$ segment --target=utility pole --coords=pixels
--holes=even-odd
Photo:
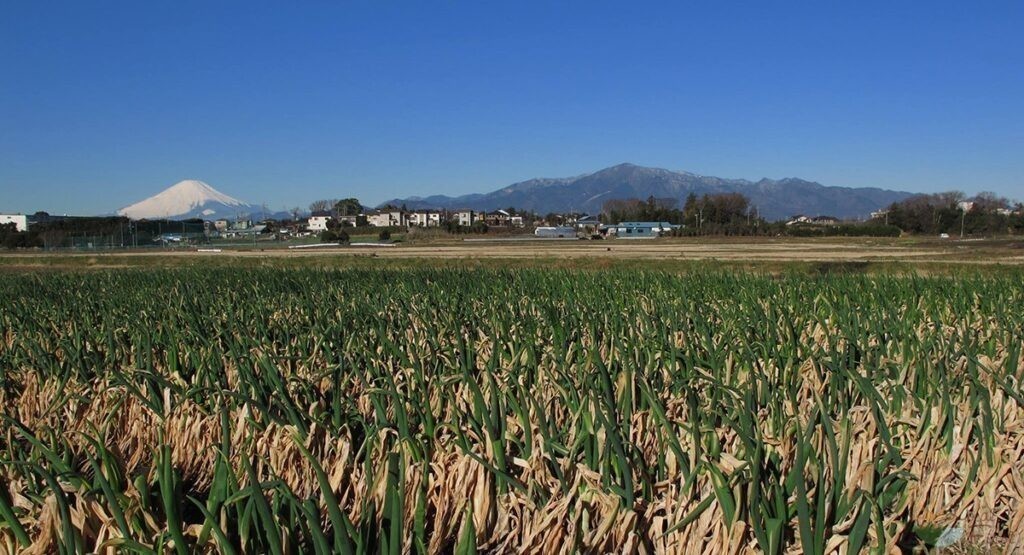
[[[961,207],[962,215],[960,238],[963,239],[964,237],[965,228],[965,224],[966,210],[965,211],[963,207]]]

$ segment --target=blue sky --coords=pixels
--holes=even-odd
[[[914,191],[989,190],[1024,200],[1024,3],[836,2],[779,3],[431,2],[7,2],[0,7],[0,212],[46,210],[56,213],[104,213],[151,195],[183,178],[201,179],[228,194],[273,208],[304,206],[316,198],[356,196],[368,204],[399,196],[489,191],[525,178],[575,175],[626,162],[725,177],[802,177],[829,185],[874,186]]]

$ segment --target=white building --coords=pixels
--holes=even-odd
[[[252,237],[260,235],[265,231],[267,226],[262,224],[256,225],[248,225],[244,227],[234,227],[229,229],[222,233],[222,236],[230,238],[241,237]]]
[[[372,213],[367,216],[368,225],[376,227],[404,227],[408,225],[408,220],[403,212],[399,211],[385,211]]]
[[[14,223],[18,232],[27,231],[28,227],[28,216],[21,214],[0,214],[0,225]]]
[[[576,232],[575,228],[566,226],[550,226],[548,227],[537,227],[534,232],[535,237],[554,238],[576,238]]]
[[[455,213],[455,219],[460,226],[469,227],[476,221],[474,212],[470,210],[465,210]]]
[[[330,216],[323,215],[321,216],[311,216],[308,220],[307,226],[310,231],[317,232],[321,232],[327,230],[327,225],[331,218]]]
[[[436,212],[416,212],[409,214],[408,223],[410,227],[438,227],[440,224],[440,214]]]
[[[366,216],[362,214],[356,215],[345,215],[337,217],[338,222],[344,227],[358,227],[362,225],[366,225]]]
[[[810,217],[803,215],[798,215],[786,223],[787,226],[802,224],[819,225],[834,225],[838,223],[838,219],[830,216],[820,216]]]

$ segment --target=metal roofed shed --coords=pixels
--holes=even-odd
[[[665,222],[620,222],[609,229],[615,233],[616,237],[621,239],[642,238],[655,238],[671,232],[682,226]]]
[[[576,229],[573,227],[561,226],[559,227],[536,227],[534,234],[536,237],[549,238],[576,238]]]

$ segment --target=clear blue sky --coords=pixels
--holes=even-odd
[[[884,187],[914,191],[989,190],[1024,200],[1024,5],[1020,2],[832,2],[664,3],[419,1],[415,2],[53,2],[25,0],[0,5],[0,211],[104,213],[153,194],[181,179],[198,178],[235,197],[276,208],[306,205],[315,198],[356,196],[366,203],[415,194],[484,192],[530,177],[576,175],[626,161],[725,177],[801,177],[831,185]]]

